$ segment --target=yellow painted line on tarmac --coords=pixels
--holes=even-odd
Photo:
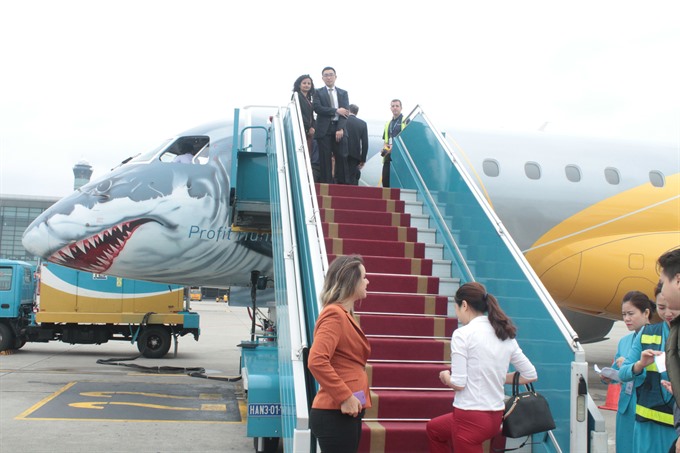
[[[236,400],[240,414],[242,420],[236,421],[205,420],[129,419],[101,418],[48,417],[30,417],[28,416],[66,392],[79,382],[74,380],[47,397],[43,399],[15,417],[16,420],[33,421],[70,421],[125,422],[181,423],[204,424],[245,424],[247,420],[247,408],[244,400],[237,397]],[[218,403],[202,403],[200,409],[196,408],[177,407],[129,402],[106,402],[92,402],[70,403],[69,406],[85,409],[104,409],[100,405],[124,405],[163,410],[227,412],[227,405]],[[131,394],[149,396],[156,396],[185,399],[196,399],[196,397],[185,397],[144,392],[78,392],[83,395],[89,393],[101,397],[110,397],[104,394]],[[199,395],[199,399],[224,399],[223,394],[203,393]]]
[[[217,411],[221,409],[226,412],[226,405],[221,405],[217,404],[213,405],[209,404],[203,404],[201,408],[181,407],[162,405],[145,403],[125,402],[77,402],[75,403],[69,403],[68,406],[83,409],[90,409],[103,410],[106,405],[130,406],[137,407],[163,410],[178,411],[198,411],[202,410]]]
[[[67,384],[56,392],[40,401],[25,411],[18,415],[15,419],[17,420],[21,419],[25,419],[29,414],[35,411],[60,395],[75,385],[78,382],[74,381]]]
[[[193,396],[182,396],[165,394],[142,392],[127,392],[105,391],[101,391],[99,392],[81,392],[80,394],[81,396],[92,397],[110,398],[115,395],[137,395],[142,396],[159,398],[178,399],[194,400],[197,398]],[[204,393],[199,396],[199,399],[222,399],[222,395],[218,395],[212,398],[208,397],[204,397]]]

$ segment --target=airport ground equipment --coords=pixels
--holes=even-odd
[[[280,435],[286,452],[308,452],[317,450],[308,427],[308,412],[317,387],[303,363],[313,339],[313,326],[320,309],[318,296],[328,262],[339,254],[360,253],[369,261],[369,297],[356,309],[359,321],[374,349],[368,366],[374,407],[365,416],[360,452],[383,453],[427,451],[424,426],[428,419],[450,409],[451,397],[423,376],[424,387],[417,387],[407,377],[448,366],[448,339],[456,321],[450,319],[450,297],[461,283],[480,280],[498,299],[519,327],[519,343],[538,368],[542,393],[548,398],[558,426],[554,432],[534,436],[528,451],[606,451],[606,438],[599,413],[592,403],[586,387],[587,363],[577,336],[448,145],[419,107],[410,114],[410,123],[395,141],[393,164],[394,189],[361,188],[346,190],[341,186],[315,185],[295,102],[284,108],[247,108],[235,112],[232,154],[232,211],[246,213],[231,227],[260,232],[270,216],[274,269],[275,306],[267,306],[274,335],[265,342],[252,333],[248,348],[242,348],[243,375],[259,386],[248,384],[249,436],[255,437],[256,452],[273,452],[278,442],[263,442]],[[392,242],[370,248],[387,237],[376,237],[374,226],[350,227],[359,218],[370,216],[359,213],[359,204],[385,206],[386,214],[394,225],[409,258],[407,270],[395,270],[396,256],[385,256],[402,246]],[[412,280],[415,289],[397,289],[397,284],[407,287]],[[359,202],[358,197],[374,197],[379,200]],[[268,180],[270,199],[262,195]],[[348,210],[350,221],[339,218]],[[505,448],[517,446],[508,438]],[[360,230],[366,237],[352,236]],[[239,113],[248,120],[239,122]],[[263,425],[262,415],[269,417]]]
[[[197,341],[200,332],[198,313],[192,312],[184,304],[183,287],[179,286],[112,277],[75,270],[51,263],[40,265],[38,273],[29,263],[2,259],[0,263],[0,350],[19,349],[29,342],[61,341],[72,344],[100,344],[114,340],[135,342],[140,353],[147,358],[162,358],[169,351],[173,338],[177,347],[177,337],[192,334]]]

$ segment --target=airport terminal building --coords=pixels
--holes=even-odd
[[[33,264],[37,264],[37,258],[26,251],[22,244],[22,236],[28,225],[44,211],[57,201],[59,197],[16,195],[8,195],[0,194],[0,258],[25,261]]]
[[[38,258],[28,253],[23,246],[22,241],[23,234],[27,227],[43,212],[62,197],[18,195],[0,194],[0,258],[25,261],[32,264],[37,264]],[[93,171],[92,166],[83,160],[73,166],[74,182],[74,190],[78,189],[89,181]]]

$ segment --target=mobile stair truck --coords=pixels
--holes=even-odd
[[[75,270],[52,263],[42,263],[37,269],[26,262],[2,259],[0,263],[0,351],[19,349],[29,342],[47,342],[55,340],[73,344],[100,344],[115,340],[137,343],[138,351],[146,358],[160,358],[168,354],[173,339],[177,348],[177,337],[192,334],[197,341],[200,333],[198,313],[192,312],[185,306],[182,286],[119,278]]]

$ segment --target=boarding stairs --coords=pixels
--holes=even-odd
[[[284,409],[283,434],[285,451],[298,452],[314,451],[314,444],[309,444],[308,409],[315,387],[303,365],[305,352],[313,340],[313,327],[320,308],[318,298],[326,268],[335,256],[359,252],[365,259],[369,282],[367,299],[355,307],[357,317],[373,349],[367,368],[374,407],[365,414],[360,451],[365,452],[427,452],[424,425],[430,418],[450,411],[454,393],[439,382],[438,373],[450,366],[450,337],[457,324],[453,318],[450,298],[460,283],[476,280],[484,284],[518,326],[518,342],[539,371],[537,387],[548,399],[558,428],[551,434],[534,436],[532,445],[519,451],[601,451],[604,428],[598,425],[598,412],[586,392],[587,365],[584,352],[573,331],[489,205],[422,110],[417,109],[409,115],[410,123],[395,140],[393,151],[393,189],[314,184],[296,102],[275,114],[269,172],[272,191],[272,234],[274,242],[279,241],[283,229],[288,242],[274,250],[275,270],[293,292],[277,295],[281,397]]]

